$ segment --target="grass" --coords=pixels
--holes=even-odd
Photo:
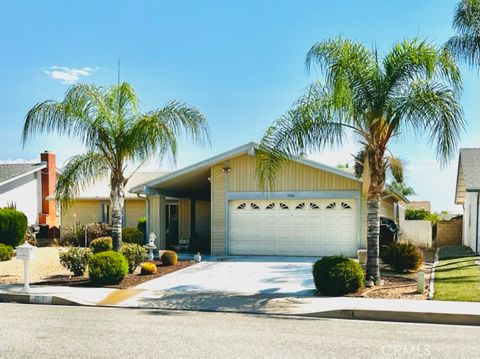
[[[480,266],[475,263],[479,258],[476,256],[472,256],[473,251],[470,248],[462,246],[449,246],[440,248],[439,255],[440,260],[435,269],[435,284],[434,299],[448,301],[465,301],[480,302]]]

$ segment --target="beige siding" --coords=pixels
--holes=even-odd
[[[66,230],[73,228],[77,224],[84,225],[90,223],[95,223],[99,222],[100,206],[101,203],[109,203],[106,201],[104,202],[96,200],[80,200],[74,202],[67,210],[62,212],[61,220],[61,224],[62,232]]]
[[[125,200],[125,227],[137,227],[139,219],[146,216],[146,201],[142,200]]]
[[[196,200],[195,203],[195,231],[197,235],[203,238],[209,238],[211,234],[210,228],[211,218],[210,212],[211,208],[210,201]]]
[[[292,161],[277,175],[274,191],[299,191],[358,190],[358,185],[357,181],[340,176]],[[261,191],[256,175],[256,170],[255,157],[247,155],[242,155],[230,160],[229,165],[231,169],[229,176],[229,192],[256,192]]]
[[[179,239],[186,238],[191,238],[191,203],[190,199],[180,199],[179,202]]]
[[[211,168],[211,243],[211,251],[213,255],[225,254],[226,249],[225,245],[226,235],[226,208],[225,204],[226,198],[226,185],[225,176],[227,175],[222,172],[223,165],[217,165]]]

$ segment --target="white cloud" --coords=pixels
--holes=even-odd
[[[90,67],[76,68],[71,68],[60,66],[52,66],[49,70],[45,70],[44,73],[48,75],[52,79],[60,81],[65,84],[72,84],[78,81],[81,77],[90,76],[94,71],[98,70],[98,67],[94,69]]]

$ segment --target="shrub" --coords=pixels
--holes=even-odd
[[[10,260],[13,256],[13,248],[10,246],[0,243],[0,261],[5,261]]]
[[[96,284],[118,284],[128,273],[128,264],[124,256],[120,253],[112,251],[108,251],[95,254],[89,259],[88,264],[89,276],[91,281]]]
[[[153,274],[157,272],[157,268],[155,264],[150,262],[146,262],[141,264],[141,275],[146,275]]]
[[[59,244],[63,246],[79,246],[84,245],[84,231],[83,227],[79,226],[74,227],[69,229],[63,232],[61,238],[60,236]]]
[[[324,257],[317,261],[313,266],[313,272],[314,282],[317,289],[322,295],[342,295],[356,291],[363,286],[365,276],[360,264],[352,259],[342,256],[331,256],[329,257]]]
[[[66,268],[70,271],[76,276],[82,276],[84,273],[87,267],[89,259],[92,255],[90,249],[86,248],[73,247],[65,252],[60,253],[60,263]]]
[[[122,229],[122,241],[126,243],[132,243],[140,245],[145,245],[145,237],[143,233],[139,230],[133,227],[127,227]]]
[[[26,242],[33,246],[38,246],[38,243],[36,237],[33,233],[30,233],[27,229],[27,233],[26,231],[23,242]]]
[[[405,241],[395,241],[385,248],[382,258],[383,262],[385,263],[395,271],[400,273],[408,270],[413,271],[419,269],[422,264],[422,260],[423,260],[421,252],[419,250],[413,243]]]
[[[432,224],[434,224],[440,220],[440,215],[437,213],[432,213],[429,211],[423,208],[407,208],[405,214],[405,219],[408,220],[428,220],[432,222]]]
[[[91,223],[85,226],[87,233],[87,242],[89,243],[94,240],[98,238],[105,237],[111,237],[112,235],[112,231],[110,225],[105,223]],[[85,234],[84,232],[85,228],[83,231],[83,239]]]
[[[143,233],[145,239],[146,235],[146,225],[147,221],[145,217],[143,217],[138,220],[137,229]]]
[[[175,266],[177,263],[178,259],[177,255],[174,251],[168,250],[167,250],[163,252],[160,258],[161,261],[163,265],[168,266]]]
[[[112,246],[112,238],[110,237],[101,237],[92,241],[89,245],[90,248],[94,254],[102,252],[111,251],[113,247]]]
[[[0,243],[14,247],[18,246],[19,244],[23,242],[28,225],[27,218],[24,213],[16,210],[12,208],[4,208],[0,210]]]
[[[133,243],[122,243],[121,254],[122,252],[128,263],[129,271],[131,274],[144,259],[145,261],[146,254],[146,250],[143,246]]]

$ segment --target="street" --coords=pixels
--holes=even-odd
[[[438,357],[478,357],[480,328],[455,326],[317,319],[290,317],[275,317],[233,314],[85,307],[75,307],[28,305],[0,303],[0,358],[105,357],[169,358],[202,357],[222,357],[226,358],[271,357],[307,358],[314,357]]]

